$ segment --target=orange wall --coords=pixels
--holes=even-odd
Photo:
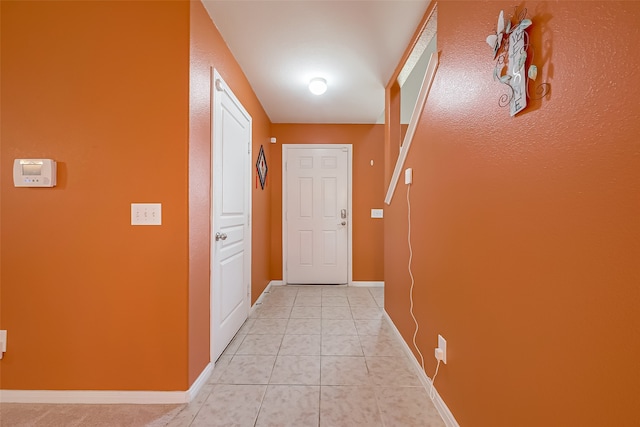
[[[9,351],[1,362],[0,389],[186,390],[209,363],[209,263],[211,155],[210,66],[217,68],[253,118],[253,151],[268,143],[270,123],[246,79],[200,2],[2,2],[2,158],[1,215],[2,237],[0,327],[10,331]],[[253,229],[252,298],[254,302],[270,280],[270,191],[253,190]],[[14,189],[10,172],[14,157],[49,157],[59,161],[58,186],[53,189]],[[129,204],[133,202],[162,202],[163,223],[162,227],[130,227]],[[34,242],[38,242],[46,256],[32,257]]]
[[[384,276],[383,265],[383,220],[370,218],[370,209],[383,207],[384,191],[384,125],[375,125],[337,124],[333,125],[321,124],[272,124],[270,133],[277,138],[277,144],[272,144],[267,160],[269,165],[268,184],[272,193],[271,218],[272,239],[271,244],[271,275],[274,280],[282,278],[282,144],[353,144],[353,149],[353,266],[353,281],[382,281]],[[374,160],[374,166],[370,165],[370,160]]]
[[[1,362],[0,389],[186,390],[187,385],[187,282],[188,278],[187,155],[188,116],[189,4],[182,2],[2,2],[2,60],[1,187],[2,257],[0,317],[1,328],[9,331],[8,351]],[[28,157],[52,158],[58,161],[58,186],[52,189],[13,188],[12,159]],[[129,204],[133,202],[162,202],[162,227],[131,227]]]
[[[436,365],[432,355],[439,332],[448,340],[448,364],[441,366],[435,385],[461,426],[570,426],[637,425],[640,390],[640,287],[640,202],[640,119],[640,59],[632,54],[639,40],[640,2],[526,2],[533,24],[530,30],[540,79],[552,85],[550,97],[533,103],[514,119],[498,103],[502,87],[492,79],[494,60],[484,38],[492,31],[501,8],[510,15],[513,2],[438,1],[438,46],[441,61],[406,166],[413,167],[412,208],[413,273],[416,279],[415,310],[420,326],[417,342],[427,359],[426,372],[432,376]],[[385,218],[385,303],[387,311],[408,341],[413,333],[408,294],[405,185],[400,185]]]
[[[212,67],[218,71],[251,116],[253,129],[252,139],[254,163],[262,144],[269,156],[269,130],[270,122],[247,80],[210,18],[201,2],[191,2],[190,118],[189,160],[190,170],[190,247],[191,265],[190,288],[190,368],[189,373],[190,383],[194,381],[209,361],[209,281],[211,185],[211,107],[212,103],[210,76]],[[253,185],[252,200],[252,303],[256,300],[270,281],[270,188],[257,189]]]

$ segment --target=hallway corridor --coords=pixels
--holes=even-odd
[[[18,405],[2,404],[1,426],[160,426],[181,427],[188,426],[227,427],[231,426],[324,427],[380,426],[391,427],[444,427],[444,423],[437,412],[391,327],[383,317],[383,288],[332,286],[272,286],[261,298],[252,314],[217,362],[211,377],[193,402],[185,405]]]
[[[346,427],[357,426],[416,427],[420,426],[439,427],[444,425],[391,328],[383,317],[383,288],[332,286],[272,286],[259,302],[259,306],[220,358],[209,383],[198,399],[183,410],[169,425],[173,427],[188,426],[245,426]]]

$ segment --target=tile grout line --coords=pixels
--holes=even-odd
[[[257,412],[256,413],[255,419],[253,425],[256,427],[259,416],[262,409],[262,406],[267,393],[268,385],[266,385],[260,402],[260,405]]]
[[[321,345],[320,352],[320,373],[318,401],[318,425],[320,425],[322,417],[321,413],[322,399],[322,389],[327,387],[322,384],[322,360],[327,356],[322,353],[322,339],[325,335],[324,333],[323,321],[328,319],[323,316],[322,309],[324,306],[321,299],[320,330]],[[365,366],[367,370],[367,374],[369,375],[369,370],[364,353],[364,351],[360,337],[362,336],[358,330],[356,324],[356,320],[353,313],[353,307],[347,297],[350,318],[344,320],[350,320],[355,329],[361,354],[359,357],[363,357],[365,361]],[[383,425],[384,425],[377,395],[375,395],[378,418]],[[276,356],[276,361],[282,347],[282,340]],[[270,376],[269,383],[270,383],[273,376],[274,365]],[[287,322],[289,324],[293,318],[292,318],[290,313]],[[283,338],[283,342],[285,336],[290,335],[285,331]],[[264,396],[261,404],[264,403]],[[376,303],[375,308],[379,308]],[[373,386],[372,382],[369,386]],[[294,307],[295,305],[295,299],[294,301]],[[335,335],[341,335],[340,333]],[[257,417],[256,422],[257,424]]]
[[[282,346],[282,342],[284,339],[284,335],[286,335],[286,326],[284,332],[277,351],[275,355],[274,364],[269,375],[260,403],[260,405],[256,414],[253,426],[256,427],[261,411],[262,411],[267,392],[271,383],[271,379],[273,375],[280,350]],[[287,317],[287,327],[288,325],[288,321],[291,313],[289,311],[289,317]],[[296,294],[297,297],[297,291]],[[294,301],[295,303],[295,298]]]

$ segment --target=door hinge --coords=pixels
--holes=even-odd
[[[248,142],[248,154],[252,153],[251,152],[251,144],[252,143]]]

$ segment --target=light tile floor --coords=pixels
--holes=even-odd
[[[0,426],[167,426],[171,427],[204,426],[350,427],[355,426],[416,427],[420,426],[441,427],[445,425],[441,419],[391,327],[383,317],[383,288],[315,286],[274,286],[260,299],[259,304],[216,363],[211,378],[192,402],[186,405],[34,405],[2,404],[0,408]]]

